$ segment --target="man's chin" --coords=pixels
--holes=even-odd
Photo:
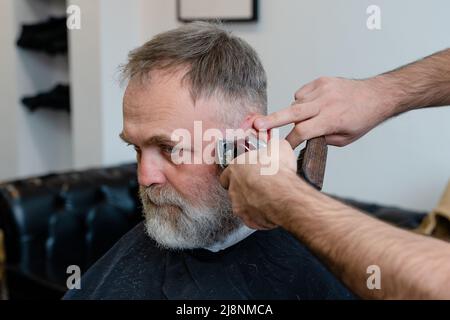
[[[179,207],[180,206],[167,204],[167,205],[154,206],[160,211],[158,212],[164,212],[164,215],[167,217],[171,217],[183,214],[183,210]]]
[[[208,241],[197,236],[192,234],[187,237],[186,235],[176,230],[170,225],[168,223],[160,224],[154,221],[155,220],[146,219],[145,224],[146,233],[153,239],[160,248],[165,249],[177,250],[202,248],[203,247],[208,246]],[[215,241],[211,241],[212,243]]]
[[[160,248],[180,250],[181,249],[191,249],[206,248],[211,246],[218,242],[222,241],[230,234],[242,225],[241,221],[233,217],[229,219],[214,218],[214,213],[210,212],[202,215],[199,213],[196,219],[191,219],[178,206],[158,206],[158,210],[145,210],[145,225],[146,233],[157,243]]]

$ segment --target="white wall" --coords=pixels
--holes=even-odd
[[[290,104],[295,90],[304,84],[322,75],[361,78],[380,73],[450,46],[450,1],[446,0],[369,0],[319,0],[309,1],[287,0],[280,1],[260,0],[260,20],[255,24],[233,24],[228,27],[249,42],[260,54],[269,77],[269,111],[276,111]],[[382,203],[427,210],[436,204],[450,176],[450,108],[416,111],[388,121],[358,141],[345,148],[330,147],[324,191],[344,196]],[[177,26],[175,14],[175,1],[155,0],[142,0],[142,41],[146,40],[156,33]],[[381,6],[382,31],[369,31],[366,27],[366,9],[371,3]]]
[[[140,45],[141,36],[140,31],[140,9],[138,0],[127,0],[125,9],[123,0],[103,0],[101,27],[102,37],[102,57],[101,61],[102,71],[102,86],[103,128],[103,160],[104,165],[111,165],[123,162],[135,160],[135,153],[133,149],[125,145],[118,137],[122,129],[122,100],[125,87],[120,86],[120,79],[119,66],[125,62],[129,51]]]
[[[94,166],[112,165],[133,160],[135,157],[131,149],[126,147],[120,140],[118,136],[122,128],[122,103],[123,89],[120,85],[118,75],[119,65],[126,61],[127,53],[139,44],[140,31],[139,26],[139,2],[135,0],[130,0],[125,3],[121,0],[71,0],[70,3],[80,6],[81,12],[81,29],[69,31],[71,59],[72,106],[73,112],[72,120],[73,128],[74,154],[74,168],[81,169]]]
[[[17,112],[11,112],[10,105],[17,106],[15,59],[15,48],[12,46],[6,46],[5,43],[14,43],[14,37],[15,25],[13,1],[0,1],[0,40],[2,46],[0,52],[0,95],[1,99],[0,110],[0,177],[4,179],[9,179],[15,176],[19,170],[19,166],[17,160],[18,138],[16,134],[10,134],[16,132],[16,124]]]
[[[72,112],[71,119],[72,123],[73,139],[74,167],[79,169],[100,164],[102,160],[102,116],[101,81],[101,71],[100,10],[100,1],[78,0],[69,0],[70,5],[78,5],[81,9],[81,29],[74,29],[69,32],[69,36],[71,83],[71,102]]]

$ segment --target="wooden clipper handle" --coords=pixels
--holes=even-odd
[[[325,171],[327,155],[327,146],[326,141],[324,136],[314,138],[307,141],[305,148],[301,151],[297,160],[297,174],[307,181],[310,184],[319,190],[322,190]]]

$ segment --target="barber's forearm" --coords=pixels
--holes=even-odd
[[[432,106],[439,106],[450,105],[450,49],[446,49],[425,58],[367,80],[375,87],[377,88],[382,99],[386,101],[385,105],[389,108],[388,113],[392,116],[414,109]]]
[[[342,279],[345,284],[357,294],[364,298],[403,299],[442,298],[450,298],[450,247],[447,243],[421,236],[396,228],[362,213],[301,184],[291,187],[299,191],[286,202],[287,213],[279,223],[292,233],[326,263],[332,272]],[[380,267],[381,273],[381,290],[371,290],[367,288],[367,268],[371,265],[376,265]]]

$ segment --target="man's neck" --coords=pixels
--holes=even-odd
[[[210,246],[203,248],[205,249],[213,252],[217,252],[225,249],[232,246],[237,243],[243,240],[249,236],[254,232],[258,230],[248,228],[247,226],[243,225],[242,226],[238,228],[231,233],[223,240],[219,242],[217,242]]]

